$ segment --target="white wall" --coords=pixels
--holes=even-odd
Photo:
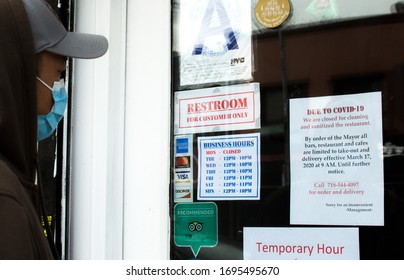
[[[74,60],[73,85],[71,163],[71,237],[69,250],[70,259],[167,259],[169,250],[169,219],[168,198],[169,176],[170,72],[170,1],[110,0],[84,0],[76,1],[76,30],[80,32],[103,34],[109,39],[110,47],[108,52],[104,57],[94,60]]]

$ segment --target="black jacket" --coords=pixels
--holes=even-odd
[[[40,208],[38,188],[35,184],[37,151],[36,146],[37,124],[35,79],[36,72],[34,47],[30,25],[23,5],[21,0],[0,0],[0,259],[52,259],[52,253],[40,222]]]

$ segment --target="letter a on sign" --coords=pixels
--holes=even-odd
[[[178,7],[178,11],[174,14],[178,29],[175,29],[176,46],[180,55],[180,63],[179,67],[180,75],[180,86],[207,84],[234,81],[248,81],[252,80],[252,40],[251,15],[252,11],[251,0],[176,0]]]
[[[228,50],[234,50],[239,48],[237,42],[234,32],[231,26],[229,18],[223,4],[222,0],[209,0],[202,23],[197,40],[194,47],[193,55],[202,55],[206,39],[212,36],[224,36]],[[215,24],[214,20],[214,14],[216,11],[219,21],[219,25]]]

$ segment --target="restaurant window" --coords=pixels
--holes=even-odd
[[[401,171],[404,157],[404,41],[403,1],[364,1],[307,0],[303,1],[269,0],[250,1],[240,0],[174,0],[173,5],[173,31],[172,154],[170,194],[171,238],[171,259],[396,259],[404,248],[402,237],[404,233],[404,178]]]

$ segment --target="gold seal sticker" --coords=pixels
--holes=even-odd
[[[286,21],[290,14],[291,8],[289,0],[259,0],[255,8],[255,16],[258,22],[262,25],[268,28],[276,28],[282,24]]]

